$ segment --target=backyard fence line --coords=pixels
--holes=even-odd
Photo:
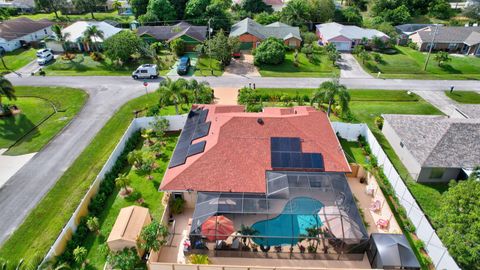
[[[353,124],[338,122],[331,122],[335,131],[341,137],[349,141],[358,141],[359,134],[364,137],[370,146],[372,153],[377,159],[378,165],[383,167],[383,171],[394,189],[395,194],[398,198],[400,203],[405,209],[408,217],[415,227],[416,234],[425,244],[425,249],[430,257],[437,270],[454,270],[461,269],[456,263],[449,253],[447,249],[443,244],[424,213],[412,195],[389,159],[375,137],[366,124]]]
[[[44,258],[43,263],[63,253],[65,249],[66,244],[76,230],[81,218],[88,214],[88,206],[91,200],[98,192],[100,184],[103,180],[106,173],[111,170],[116,161],[125,148],[127,141],[137,130],[150,127],[150,123],[156,118],[152,117],[134,118],[114,149],[84,196],[69,220],[64,227]],[[162,116],[161,118],[167,119],[169,122],[169,126],[168,131],[178,131],[182,129],[186,120],[186,115],[176,115],[174,116]]]

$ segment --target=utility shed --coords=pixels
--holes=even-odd
[[[367,255],[372,268],[377,269],[395,269],[420,270],[421,267],[417,259],[406,238],[403,234],[391,234],[373,233],[371,236],[369,246],[367,250]]]
[[[137,248],[137,240],[140,235],[142,228],[147,225],[151,223],[151,218],[148,209],[143,207],[137,206],[130,206],[121,209],[110,234],[107,240],[107,244],[111,251],[119,251],[125,248],[130,248],[132,247]],[[143,254],[143,250],[139,250],[137,249],[140,256],[144,255]]]

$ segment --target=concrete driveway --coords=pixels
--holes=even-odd
[[[341,59],[337,61],[337,63],[340,68],[341,72],[340,74],[341,78],[372,78],[372,76],[363,70],[363,69],[352,54],[348,53],[341,53]]]
[[[246,78],[259,77],[261,76],[257,68],[254,66],[253,61],[254,63],[254,58],[252,54],[248,53],[244,53],[242,52],[241,58],[237,59],[232,59],[230,65],[226,67],[223,75],[225,76],[242,77]]]

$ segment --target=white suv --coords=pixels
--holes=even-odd
[[[153,64],[145,64],[140,66],[133,72],[132,73],[132,77],[133,79],[148,78],[153,79],[158,78],[159,74],[157,69],[157,65]]]
[[[42,57],[48,53],[52,53],[52,50],[48,48],[43,48],[45,49],[41,49],[37,50],[36,55],[38,57]]]
[[[52,53],[48,52],[44,54],[37,59],[37,63],[40,65],[44,65],[48,63],[49,62],[54,59],[54,57]]]

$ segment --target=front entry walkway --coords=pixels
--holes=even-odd
[[[238,88],[232,87],[231,88],[227,87],[216,87],[214,88],[215,102],[216,104],[225,105],[237,105]]]
[[[363,69],[352,54],[348,53],[341,53],[341,59],[337,61],[337,63],[340,68],[341,72],[340,74],[341,78],[372,78],[372,76],[363,70]]]

